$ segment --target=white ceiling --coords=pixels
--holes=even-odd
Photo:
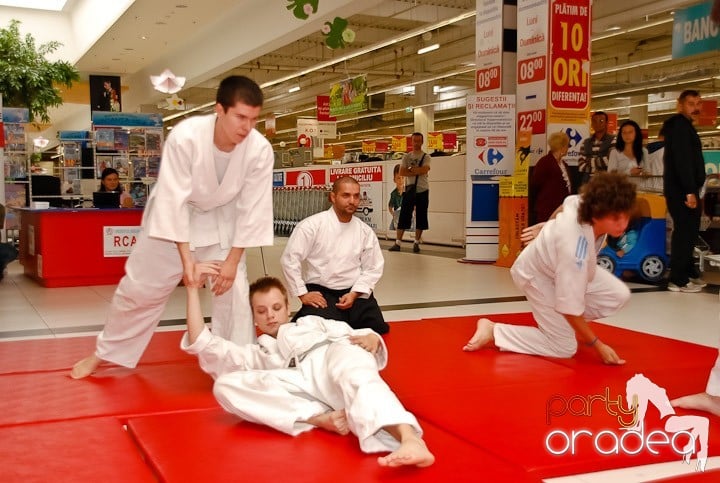
[[[327,94],[330,84],[355,74],[367,74],[370,93],[385,92],[380,108],[364,115],[341,119],[338,129],[343,135],[342,142],[357,138],[412,132],[413,116],[403,108],[417,104],[414,97],[397,93],[400,87],[430,79],[427,85],[458,86],[443,95],[452,98],[462,98],[474,84],[473,68],[462,64],[474,61],[475,49],[474,32],[476,0],[374,0],[343,8],[357,39],[345,49],[331,50],[324,45],[324,38],[317,28],[305,35],[284,32],[273,35],[279,40],[295,35],[293,41],[267,43],[245,52],[244,45],[215,45],[213,50],[228,49],[244,60],[236,65],[218,66],[203,73],[191,73],[185,88],[177,95],[185,100],[188,108],[213,102],[218,81],[230,73],[247,75],[265,86],[266,100],[265,111],[278,113],[276,142],[294,140],[295,115],[314,116],[315,95]],[[672,31],[671,10],[697,3],[699,0],[595,0],[593,8],[592,72],[616,71],[592,75],[593,109],[617,110],[622,118],[628,111],[620,108],[652,95],[673,99],[676,91],[692,86],[707,94],[720,92],[716,54],[696,56],[681,62],[667,60],[643,67],[632,66],[670,56]],[[76,64],[83,75],[94,74],[120,75],[130,90],[146,93],[133,99],[133,110],[161,112],[165,117],[178,112],[158,109],[157,104],[167,96],[145,89],[136,89],[135,84],[149,81],[143,73],[152,66],[171,65],[182,52],[176,47],[184,45],[191,51],[193,44],[216,33],[230,22],[238,29],[255,29],[254,11],[238,7],[238,0],[136,0]],[[464,108],[435,108],[435,130],[464,128]],[[430,43],[439,42],[441,49],[421,56],[415,53],[424,41],[421,35],[398,41],[379,49],[372,49],[411,32],[429,30]],[[282,1],[264,1],[268,9],[277,9],[272,14],[280,17],[290,15]],[[321,64],[325,67],[292,80],[279,81]],[[436,26],[442,21],[464,15],[469,17],[446,26]],[[620,27],[619,35],[603,39],[609,27]],[[374,50],[345,61],[338,60],[363,50]],[[296,84],[302,87],[300,92],[288,95],[287,88]],[[665,116],[672,104],[657,107]],[[651,133],[656,119],[649,117]],[[53,118],[63,117],[60,110]]]

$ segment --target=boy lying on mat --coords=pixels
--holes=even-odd
[[[519,326],[497,323],[484,318],[477,321],[477,330],[462,350],[474,351],[493,342],[499,349],[520,353],[565,358],[571,357],[577,352],[578,340],[595,349],[605,364],[623,364],[624,362],[611,347],[605,344],[594,334],[587,321],[609,316],[617,312],[629,299],[630,291],[623,282],[596,264],[596,253],[602,247],[606,235],[618,237],[626,230],[636,197],[635,186],[626,176],[615,173],[598,173],[583,187],[581,194],[568,196],[550,221],[524,229],[521,239],[527,244],[510,270],[515,285],[525,294],[538,327]]]
[[[317,427],[343,435],[351,432],[358,437],[361,450],[367,453],[389,451],[389,455],[377,458],[381,466],[413,465],[423,467],[431,465],[435,461],[422,438],[422,431],[415,417],[405,409],[392,391],[380,377],[378,371],[386,365],[387,353],[383,339],[370,329],[353,329],[345,323],[309,315],[291,323],[286,289],[278,279],[265,276],[250,285],[250,300],[254,323],[263,334],[259,336],[256,344],[238,345],[214,335],[205,327],[200,306],[198,286],[187,286],[187,331],[181,343],[183,349],[198,356],[201,368],[215,379],[213,394],[223,408],[247,421],[264,424],[287,434],[296,435]],[[195,278],[201,284],[207,279],[212,280],[219,273],[220,265],[214,262],[197,263]]]

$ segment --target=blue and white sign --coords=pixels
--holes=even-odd
[[[709,0],[704,3],[687,8],[676,12],[674,18],[672,45],[672,58],[676,59],[715,50],[720,50],[720,26],[714,23],[710,18],[713,1]]]

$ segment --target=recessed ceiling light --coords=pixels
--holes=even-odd
[[[301,89],[300,88],[299,86],[292,86],[288,91],[288,93],[292,93],[297,92]]]
[[[419,49],[417,52],[418,55],[421,55],[425,53],[439,49],[440,45],[437,43]]]

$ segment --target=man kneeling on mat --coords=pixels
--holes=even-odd
[[[524,229],[521,240],[529,244],[520,254],[510,270],[514,283],[525,294],[538,327],[520,326],[496,323],[486,319],[478,319],[476,332],[462,350],[474,351],[493,342],[499,349],[520,353],[565,358],[571,357],[577,352],[578,340],[595,349],[605,364],[623,364],[624,362],[611,347],[605,344],[594,334],[587,321],[609,316],[617,312],[629,299],[630,291],[623,282],[596,264],[596,253],[602,246],[607,234],[618,238],[625,231],[636,199],[635,185],[625,176],[617,173],[597,173],[582,189],[581,194],[566,197],[561,207],[548,222]]]
[[[424,468],[435,461],[422,438],[422,431],[415,417],[405,409],[392,391],[380,377],[378,371],[387,364],[387,351],[382,338],[370,329],[352,329],[348,324],[310,315],[290,323],[287,290],[277,278],[264,277],[250,285],[250,301],[255,325],[262,333],[255,344],[238,345],[212,334],[205,326],[200,307],[199,285],[219,274],[221,264],[214,262],[196,263],[198,285],[187,287],[187,331],[180,344],[184,350],[198,356],[201,368],[215,379],[213,394],[223,408],[247,421],[266,425],[293,436],[317,427],[343,435],[351,432],[357,436],[362,451],[368,453],[390,451],[389,455],[377,458],[381,466],[413,465]]]

